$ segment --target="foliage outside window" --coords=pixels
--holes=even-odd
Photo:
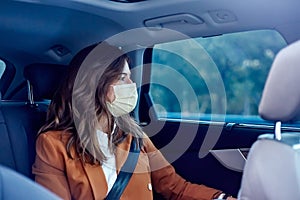
[[[165,117],[192,119],[208,119],[207,117],[213,115],[222,115],[226,114],[226,117],[237,118],[246,117],[258,119],[258,107],[266,78],[275,56],[279,50],[286,46],[286,43],[278,32],[271,30],[261,30],[259,31],[254,31],[226,34],[212,37],[191,39],[155,45],[153,49],[151,72],[151,79],[150,94],[156,114],[158,118]]]

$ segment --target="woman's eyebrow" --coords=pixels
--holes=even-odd
[[[122,75],[131,75],[130,71],[129,73],[123,72],[119,74]]]
[[[131,77],[129,76],[131,75],[126,74],[128,73],[123,72],[119,74],[119,78]]]

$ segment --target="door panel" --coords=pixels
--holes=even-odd
[[[173,165],[177,172],[180,175],[189,181],[200,184],[204,184],[208,186],[220,189],[236,196],[239,189],[242,175],[242,173],[228,169],[221,164],[210,152],[205,157],[201,158],[199,156],[200,149],[207,132],[209,125],[193,123],[181,122],[173,122],[161,121],[152,119],[152,120],[149,126],[144,127],[144,131],[148,134],[155,145],[163,154],[169,162]],[[230,130],[228,130],[222,126],[223,130],[218,140],[213,149],[227,149],[250,148],[253,143],[260,134],[261,134],[273,131],[270,129],[256,128],[234,127]],[[195,135],[188,130],[197,130]],[[187,145],[187,141],[191,141],[191,143]],[[177,137],[177,142],[173,139]],[[182,140],[182,145],[178,138]],[[157,132],[156,131],[160,128],[162,129]],[[169,144],[173,141],[174,144]],[[217,126],[215,125],[210,125],[211,126]],[[188,137],[193,137],[192,139]]]

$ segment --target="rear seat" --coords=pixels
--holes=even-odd
[[[45,121],[46,117],[46,113],[49,102],[59,85],[61,80],[65,75],[67,71],[67,65],[44,64],[40,63],[41,64],[33,64],[25,67],[24,72],[25,79],[28,81],[29,91],[29,98],[28,102],[23,102],[1,101],[0,110],[0,138],[1,136],[0,145],[1,150],[0,153],[0,164],[13,169],[32,179],[31,167],[35,158],[35,142],[37,133],[39,129]]]
[[[0,141],[1,150],[0,155],[0,164],[4,165],[13,169],[23,174],[28,177],[33,178],[31,171],[31,166],[34,160],[35,154],[35,140],[36,134],[38,130],[43,123],[45,119],[45,111],[41,111],[38,106],[34,106],[27,104],[23,102],[1,102],[0,118],[1,122],[0,127],[1,140]]]

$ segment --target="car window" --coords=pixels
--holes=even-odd
[[[273,30],[259,30],[227,34],[210,37],[204,37],[154,45],[152,54],[150,95],[157,118],[180,119],[198,119],[202,120],[231,121],[243,120],[262,121],[258,115],[258,107],[265,81],[272,63],[278,51],[286,46],[286,42],[279,33]]]
[[[12,82],[14,78],[16,73],[16,69],[14,65],[10,62],[5,59],[0,59],[0,87],[1,99],[3,99],[7,100],[7,97],[6,97],[8,90],[11,85]]]
[[[0,80],[6,68],[6,65],[4,61],[0,60]]]

